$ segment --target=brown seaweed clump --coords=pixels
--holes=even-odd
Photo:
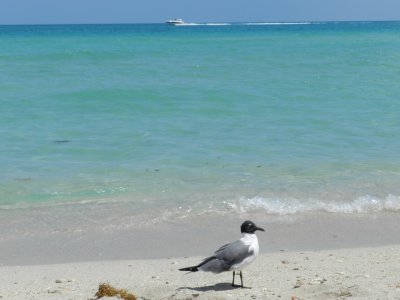
[[[98,298],[95,299],[98,299],[104,297],[112,297],[116,296],[124,300],[137,300],[136,296],[130,293],[129,293],[124,289],[117,289],[109,284],[107,283],[102,283],[104,284],[100,284],[97,293],[94,295]]]

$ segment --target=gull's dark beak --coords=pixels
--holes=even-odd
[[[255,230],[257,230],[265,232],[265,230],[264,229],[260,227],[256,227]]]

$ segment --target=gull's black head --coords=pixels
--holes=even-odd
[[[258,230],[262,231],[266,231],[262,228],[258,227],[251,221],[245,221],[241,226],[241,232],[243,233],[247,233],[254,234],[254,232]]]

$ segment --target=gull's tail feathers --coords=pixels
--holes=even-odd
[[[199,268],[201,267],[212,260],[216,258],[215,256],[211,256],[213,257],[209,257],[203,260],[199,265],[190,267],[182,268],[178,270],[183,271],[196,272],[200,270]],[[203,270],[202,268],[201,270]]]
[[[180,271],[184,271],[195,272],[199,271],[198,266],[191,266],[193,267],[188,267],[179,269]]]

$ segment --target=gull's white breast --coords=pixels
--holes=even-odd
[[[259,248],[258,239],[256,235],[254,234],[249,234],[245,233],[240,240],[245,245],[249,246],[248,252],[252,254],[250,255],[238,264],[234,265],[229,269],[232,271],[237,270],[241,270],[253,262],[256,257],[258,256],[259,252]]]

